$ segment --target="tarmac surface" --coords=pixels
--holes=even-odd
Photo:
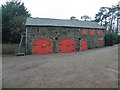
[[[97,49],[93,49],[85,51],[69,53],[57,53],[46,55],[32,55],[20,56],[4,55],[2,59],[2,87],[5,88],[118,88],[118,45],[115,45],[115,46],[99,48]]]

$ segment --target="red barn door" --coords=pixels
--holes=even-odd
[[[51,45],[51,41],[48,39],[42,38],[44,39],[35,39],[33,43],[32,52],[34,54],[46,54],[51,53],[51,49],[52,49]]]
[[[87,49],[87,41],[88,40],[85,39],[81,40],[81,50],[83,50],[83,51]]]
[[[69,38],[64,38],[66,39],[59,40],[58,45],[58,51],[61,52],[74,52],[75,50],[75,45],[73,39]]]

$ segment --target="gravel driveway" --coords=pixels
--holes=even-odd
[[[2,76],[3,80],[2,84],[3,88],[117,88],[118,86],[118,45],[115,45],[115,46],[96,49],[79,52],[69,53],[57,53],[46,55],[37,55],[17,56],[3,56],[2,67],[3,67],[3,71]]]

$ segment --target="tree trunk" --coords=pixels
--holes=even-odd
[[[113,16],[112,17],[110,21],[110,33],[112,31],[113,32],[112,28]]]

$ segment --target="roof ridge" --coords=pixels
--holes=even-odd
[[[44,19],[53,20],[57,20],[70,21],[74,21],[87,22],[94,22],[92,21],[87,21],[77,20],[79,19],[76,20],[64,19],[50,18],[46,18],[34,17],[29,17],[27,18],[38,19]]]
[[[46,26],[61,26],[66,27],[64,26],[69,27],[79,27],[94,28],[106,28],[100,25],[96,22],[90,21],[83,21],[77,20],[63,19],[48,18],[31,17],[29,17],[28,19],[27,17],[26,24],[27,25],[31,25]]]
[[[38,19],[45,19],[56,20],[71,20],[69,19],[63,19],[51,18],[46,18],[34,17],[29,17],[27,18]]]

